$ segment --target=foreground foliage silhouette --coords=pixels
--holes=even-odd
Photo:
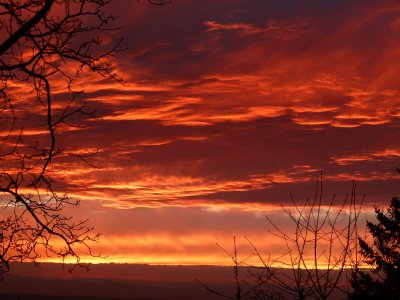
[[[360,251],[366,262],[372,269],[372,273],[363,271],[357,269],[354,273],[352,283],[354,290],[351,296],[352,299],[400,299],[400,202],[398,197],[393,197],[390,204],[389,208],[385,210],[379,208],[375,208],[377,223],[367,221],[367,228],[372,240],[372,245],[365,239],[359,238]]]
[[[287,248],[279,260],[264,259],[254,245],[249,241],[254,250],[253,255],[259,258],[262,263],[262,267],[247,264],[248,258],[240,260],[237,255],[236,239],[234,239],[234,255],[223,249],[231,258],[234,264],[236,295],[229,295],[221,293],[200,282],[203,287],[210,293],[228,299],[236,300],[249,299],[331,299],[376,300],[380,299],[395,300],[400,299],[400,201],[398,197],[393,197],[387,209],[375,207],[376,222],[367,221],[367,230],[365,239],[358,235],[358,225],[361,206],[356,205],[354,183],[351,196],[343,202],[338,210],[334,211],[332,206],[333,199],[324,213],[320,195],[316,194],[314,201],[307,201],[304,206],[300,207],[294,202],[294,213],[284,208],[285,212],[295,224],[295,233],[290,235],[282,231],[271,219],[270,223],[275,229],[275,235],[285,242]],[[347,220],[341,227],[337,221],[341,218],[347,214]],[[285,264],[288,269],[274,268],[276,262]],[[307,263],[305,254],[312,254],[314,261]],[[240,281],[239,270],[247,274]],[[339,246],[339,253],[334,253],[333,248]],[[349,204],[347,212],[343,209]]]
[[[75,79],[91,72],[119,81],[112,69],[112,56],[121,49],[119,40],[110,46],[101,39],[111,30],[117,29],[112,25],[115,18],[105,9],[112,0],[1,0],[0,5],[0,201],[0,275],[8,271],[12,261],[34,261],[43,256],[55,256],[62,259],[73,258],[78,265],[80,261],[80,253],[92,255],[90,244],[98,238],[87,224],[86,220],[76,221],[67,215],[65,209],[70,206],[79,205],[78,201],[70,198],[56,183],[63,175],[66,163],[75,166],[76,159],[91,165],[88,160],[95,152],[88,152],[62,144],[58,133],[71,131],[82,126],[82,121],[94,117],[94,111],[79,101],[79,95],[84,91],[75,89]],[[162,5],[170,2],[165,0],[146,0],[152,4]]]
[[[282,242],[282,249],[278,258],[264,257],[252,241],[246,238],[252,250],[252,254],[244,259],[238,259],[235,237],[233,253],[226,250],[217,244],[232,259],[236,286],[234,295],[227,294],[211,288],[202,282],[198,281],[208,293],[232,300],[257,299],[319,299],[323,300],[327,299],[346,298],[350,291],[350,283],[348,279],[351,275],[351,268],[359,265],[358,248],[358,232],[357,227],[363,201],[356,201],[356,185],[353,181],[351,193],[340,200],[333,195],[329,200],[323,196],[323,182],[322,175],[318,177],[314,198],[306,200],[304,204],[299,205],[297,201],[292,197],[292,208],[283,207],[283,213],[290,221],[290,229],[278,223],[282,216],[276,219],[266,215],[268,222],[273,229],[269,233]]]

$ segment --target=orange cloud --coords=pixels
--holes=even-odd
[[[96,112],[98,119],[76,118],[71,121],[86,125],[78,128],[58,127],[57,145],[65,149],[65,155],[60,155],[52,165],[56,190],[68,190],[71,196],[86,204],[83,210],[71,213],[93,219],[105,235],[103,246],[118,261],[168,263],[175,261],[186,263],[202,262],[206,256],[210,262],[221,264],[224,259],[213,253],[213,243],[219,239],[229,246],[231,235],[243,232],[255,239],[264,236],[263,223],[252,222],[268,211],[272,211],[282,204],[290,205],[290,194],[302,200],[312,195],[313,183],[320,170],[324,171],[328,194],[346,195],[353,179],[358,182],[358,193],[367,195],[366,204],[383,203],[398,192],[398,175],[395,169],[399,162],[400,92],[398,85],[400,44],[399,19],[395,13],[400,9],[398,2],[355,1],[332,4],[316,2],[289,7],[277,1],[250,1],[196,2],[196,14],[193,14],[193,1],[187,1],[158,10],[132,2],[112,8],[120,12],[125,27],[121,33],[130,49],[109,61],[115,64],[115,72],[128,82],[124,85],[87,73],[80,73],[73,82],[73,90],[85,92],[76,99],[75,108],[84,103]],[[15,132],[1,146],[12,147],[19,129],[24,127],[24,137],[21,152],[38,140],[42,147],[48,147],[45,136],[45,108],[36,101],[30,84],[16,81],[7,83],[18,115]],[[63,80],[55,77],[51,79],[54,97],[54,117],[60,114],[70,99]],[[79,154],[99,151],[89,162],[100,168],[92,168],[67,153]],[[18,160],[0,159],[0,171],[15,171]],[[75,74],[77,65],[64,65],[63,70],[69,74]],[[7,122],[1,119],[0,135],[7,135]],[[167,233],[153,220],[158,220],[172,228]],[[105,39],[107,45],[118,37],[110,32]],[[197,227],[205,227],[210,217],[214,225],[200,232]],[[234,219],[222,217],[225,223],[215,221],[216,216],[229,216]],[[138,212],[139,208],[147,210],[143,219]],[[229,232],[220,232],[224,226],[229,227]],[[202,211],[197,216],[191,209]],[[117,219],[124,213],[123,223]]]

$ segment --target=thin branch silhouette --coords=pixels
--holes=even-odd
[[[86,220],[77,221],[65,214],[65,209],[69,206],[78,206],[80,201],[70,198],[68,194],[55,188],[55,175],[59,171],[56,165],[68,157],[76,158],[89,167],[97,167],[89,160],[96,152],[81,153],[74,151],[61,143],[59,132],[66,128],[79,128],[83,127],[81,120],[95,117],[95,111],[80,101],[81,90],[77,91],[73,89],[74,83],[79,76],[92,72],[120,83],[124,82],[113,70],[112,61],[116,53],[127,50],[122,46],[122,39],[116,41],[112,44],[106,45],[101,38],[105,33],[120,28],[115,22],[116,18],[107,12],[107,7],[112,0],[5,0],[0,2],[0,94],[1,126],[5,129],[0,140],[0,275],[8,271],[12,261],[35,261],[44,256],[55,256],[64,260],[73,258],[77,265],[81,265],[81,254],[94,256],[91,245],[98,240],[99,235],[94,233]],[[25,133],[29,125],[29,112],[40,119],[39,128],[42,133],[33,139]],[[63,93],[69,95],[69,100],[59,97],[60,81],[65,83],[61,88]],[[14,86],[22,86],[30,90],[32,96],[21,92]],[[151,5],[165,5],[166,1],[148,1]],[[28,108],[28,113],[21,108]]]

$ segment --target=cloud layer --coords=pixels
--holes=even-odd
[[[119,224],[103,226],[105,247],[116,255],[136,256],[138,261],[153,261],[145,255],[160,257],[176,234],[187,228],[191,232],[183,238],[178,234],[174,250],[183,257],[213,240],[218,240],[219,228],[223,225],[233,229],[223,231],[225,241],[239,231],[254,236],[262,236],[261,223],[245,219],[258,210],[264,212],[277,206],[290,203],[290,192],[302,201],[312,194],[317,174],[323,169],[328,188],[327,196],[336,193],[342,197],[350,190],[352,179],[358,181],[358,194],[366,194],[366,203],[386,204],[391,196],[397,194],[398,178],[396,171],[400,154],[400,94],[399,87],[400,31],[399,4],[395,1],[276,1],[254,0],[192,1],[174,0],[170,6],[156,7],[139,2],[116,0],[113,9],[125,27],[119,32],[112,33],[103,40],[110,43],[122,35],[130,49],[115,58],[115,71],[128,81],[122,86],[112,81],[90,76],[76,80],[75,87],[86,90],[81,99],[97,110],[99,119],[78,130],[63,130],[60,141],[72,151],[99,150],[91,162],[101,168],[89,168],[76,161],[62,160],[54,165],[60,185],[77,198],[95,203],[101,213],[91,217],[108,220],[123,214],[132,216],[119,219]],[[42,133],[36,124],[41,112],[24,111],[22,103],[21,109],[32,128],[26,127],[25,132],[29,139],[39,139]],[[215,210],[229,208],[244,214],[241,218],[225,214],[214,224]],[[66,98],[60,84],[58,95],[61,107]],[[159,225],[169,221],[170,231],[164,234]],[[143,218],[159,220],[143,228]],[[189,237],[196,237],[197,244],[193,245]],[[112,248],[117,243],[122,249]]]

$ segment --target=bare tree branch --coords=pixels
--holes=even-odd
[[[103,43],[101,37],[105,32],[118,29],[115,23],[116,18],[107,12],[107,7],[112,0],[1,0],[0,5],[0,96],[1,125],[4,129],[0,142],[0,273],[8,271],[10,262],[27,260],[34,261],[44,256],[55,256],[62,259],[73,258],[78,265],[82,254],[93,255],[91,245],[99,236],[93,233],[86,220],[76,221],[65,215],[65,207],[79,205],[79,201],[70,198],[68,194],[55,188],[56,165],[67,157],[76,158],[90,167],[97,167],[89,160],[97,151],[84,153],[61,144],[59,137],[60,128],[79,128],[83,125],[77,120],[95,117],[94,110],[79,102],[82,91],[74,92],[73,85],[79,73],[94,72],[101,76],[123,83],[123,80],[114,73],[112,63],[115,53],[124,50],[121,39],[108,46]],[[25,134],[28,127],[27,113],[20,109],[22,105],[26,106],[41,119],[39,126],[42,134],[33,139]],[[10,85],[30,86],[33,97],[23,95]],[[154,5],[164,5],[170,1],[146,1]],[[58,97],[59,92],[70,96],[69,102]],[[65,85],[56,91],[55,83],[64,81]]]

